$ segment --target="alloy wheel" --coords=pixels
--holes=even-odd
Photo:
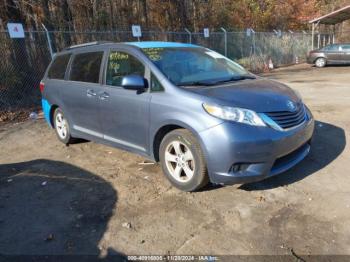
[[[316,60],[316,66],[319,67],[324,67],[326,63],[325,59],[321,58],[320,58]]]
[[[61,139],[65,139],[67,137],[68,131],[68,125],[67,121],[64,117],[62,113],[61,114],[60,112],[56,114],[55,123],[56,129],[58,134]]]
[[[183,143],[179,141],[173,141],[166,147],[165,154],[165,158],[166,166],[170,174],[176,181],[181,182],[187,182],[193,177],[195,169],[195,161],[192,153],[190,149]]]

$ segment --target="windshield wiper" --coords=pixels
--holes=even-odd
[[[210,86],[217,83],[213,82],[203,81],[192,81],[190,82],[185,82],[177,84],[177,86]]]
[[[216,85],[222,83],[234,81],[239,81],[249,79],[256,79],[256,77],[252,75],[247,74],[245,75],[240,75],[229,77],[231,78],[215,81],[209,81],[211,80],[203,81],[199,81],[183,82],[176,85],[178,86],[211,86]]]
[[[249,79],[256,79],[256,77],[252,75],[246,74],[248,75],[243,75],[233,76],[227,79],[221,80],[216,82],[215,84],[234,81],[239,81]]]

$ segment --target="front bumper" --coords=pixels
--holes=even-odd
[[[261,180],[281,173],[291,168],[303,159],[309,153],[311,141],[314,129],[314,121],[312,116],[308,121],[292,130],[284,131],[278,131],[272,128],[266,127],[258,127],[229,122],[225,122],[219,125],[199,133],[206,157],[209,175],[211,182],[217,184],[242,184]]]

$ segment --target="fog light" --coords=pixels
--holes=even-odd
[[[229,173],[233,173],[232,172],[234,173],[242,171],[244,171],[248,168],[250,164],[246,163],[236,163],[232,165],[229,171]]]

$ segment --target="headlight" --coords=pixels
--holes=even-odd
[[[213,116],[223,119],[251,125],[256,126],[266,126],[264,122],[262,120],[257,114],[257,113],[251,110],[233,107],[205,104],[204,102],[203,106],[206,112]]]

